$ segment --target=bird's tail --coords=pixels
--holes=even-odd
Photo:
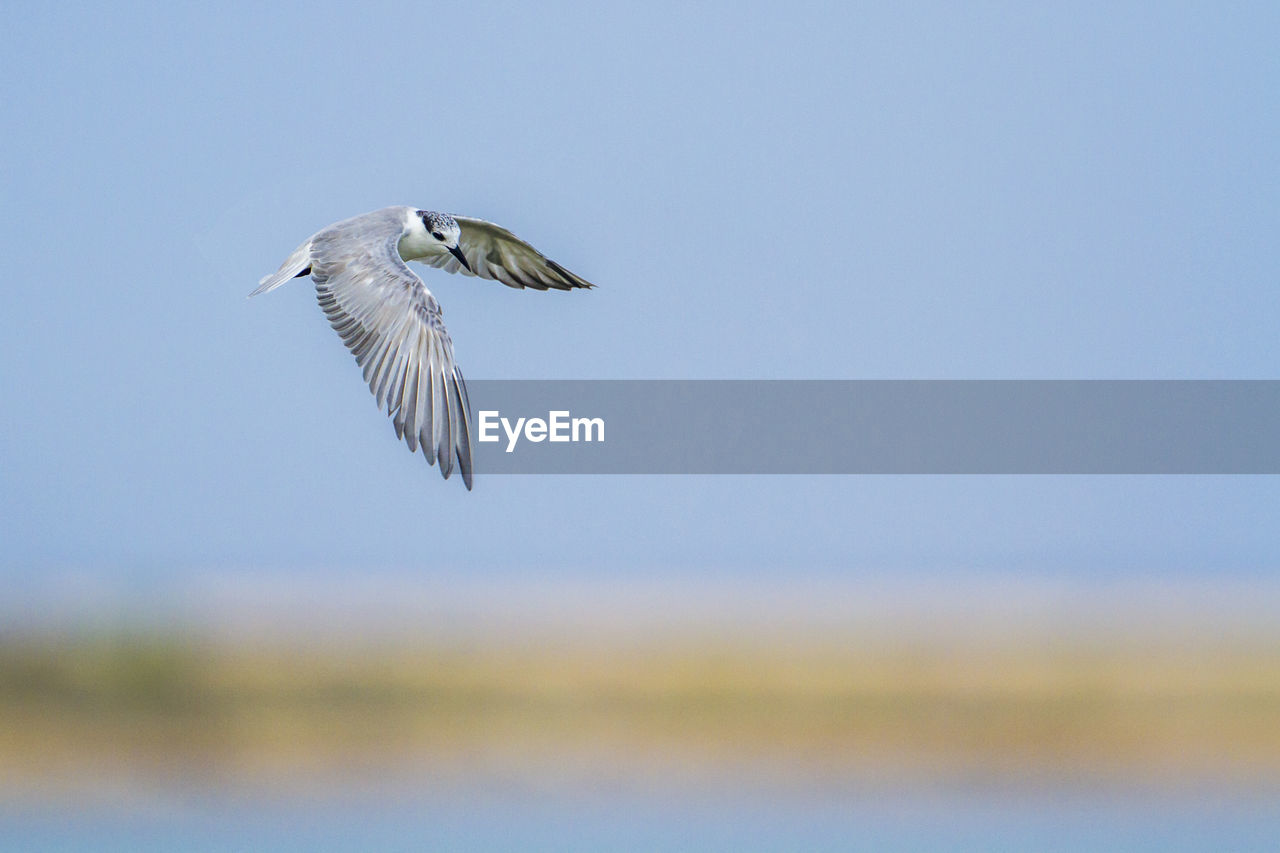
[[[281,266],[278,271],[261,279],[258,286],[249,296],[255,296],[272,290],[293,278],[309,274],[311,262],[311,241],[309,240],[296,249]]]

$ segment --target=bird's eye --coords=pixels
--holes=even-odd
[[[435,239],[443,241],[443,234],[440,232],[432,232],[432,235]]]

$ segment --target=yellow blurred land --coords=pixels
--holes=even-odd
[[[647,636],[621,642],[474,638],[454,644],[437,641],[299,643],[194,639],[155,633],[72,638],[9,637],[0,648],[0,790],[36,792],[112,777],[287,783],[396,773],[622,780],[725,776],[818,783],[859,778],[911,782],[1130,782],[1172,786],[1203,783],[1275,786],[1280,780],[1280,649],[1266,643],[1181,641],[1174,635],[1145,642],[1004,637],[1003,641],[966,644],[944,634],[911,642],[857,642],[828,637]]]

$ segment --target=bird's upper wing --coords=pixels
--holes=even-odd
[[[471,271],[466,270],[456,258],[447,253],[421,258],[421,262],[453,273],[460,272],[498,281],[513,288],[531,288],[536,290],[590,288],[594,285],[544,256],[533,247],[499,225],[483,220],[459,216],[453,216],[460,228],[459,246],[471,267]]]
[[[420,446],[429,463],[437,461],[446,480],[452,474],[455,454],[466,488],[472,488],[472,434],[465,380],[454,362],[451,342],[437,301],[399,256],[397,246],[403,229],[399,222],[388,219],[371,223],[352,219],[317,234],[311,242],[311,269],[320,305],[364,371],[364,377],[379,404],[392,416],[397,435],[405,440],[412,452]]]

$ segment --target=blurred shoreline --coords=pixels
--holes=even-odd
[[[527,580],[445,584],[406,575],[331,576],[224,573],[194,576],[144,597],[126,590],[111,594],[54,578],[37,594],[34,585],[0,608],[0,798],[38,800],[132,786],[284,791],[403,780],[416,785],[649,786],[734,782],[776,788],[992,787],[1276,791],[1280,782],[1280,587],[1261,581],[1104,583],[908,578],[899,583]]]
[[[962,571],[939,573],[878,571],[866,577],[784,569],[770,576],[727,573],[616,576],[597,570],[467,578],[450,570],[205,570],[185,566],[180,570],[4,570],[6,593],[0,597],[0,638],[141,630],[209,638],[250,636],[281,643],[438,641],[470,636],[609,641],[654,635],[825,635],[866,642],[881,636],[895,643],[905,638],[1001,644],[1042,634],[1052,640],[1221,641],[1280,643],[1280,576],[1162,577],[1155,575],[1115,578],[1020,576]]]

